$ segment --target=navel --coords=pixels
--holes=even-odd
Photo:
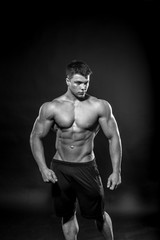
[[[73,149],[76,147],[73,145],[71,145],[70,148]]]

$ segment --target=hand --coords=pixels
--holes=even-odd
[[[115,190],[113,189],[117,188],[118,185],[121,184],[121,177],[120,173],[113,173],[109,176],[107,184],[107,188],[111,189],[109,190]]]
[[[54,183],[58,181],[58,180],[55,174],[51,169],[47,168],[46,168],[42,170],[41,171],[42,177],[44,182],[50,182]]]

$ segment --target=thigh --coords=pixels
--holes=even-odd
[[[53,165],[52,168],[56,175],[58,180],[55,184],[52,185],[52,194],[54,202],[54,206],[55,210],[57,216],[64,217],[68,217],[66,218],[73,216],[76,208],[76,195],[74,190],[72,186],[72,183],[70,177],[63,172],[59,165],[58,167]]]
[[[79,204],[81,215],[87,218],[94,218],[94,219],[103,215],[104,209],[104,192],[102,183],[100,175],[96,164],[94,163],[82,169],[76,177],[76,182],[75,184],[77,196]]]

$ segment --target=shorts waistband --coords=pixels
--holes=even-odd
[[[96,164],[96,162],[95,157],[93,160],[86,162],[71,162],[59,160],[53,158],[52,161],[52,163],[55,163],[61,165],[71,166],[75,167],[78,166],[76,167],[83,166],[81,167],[85,166],[83,167],[88,166],[90,165],[91,166],[95,164]]]

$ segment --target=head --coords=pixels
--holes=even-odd
[[[87,64],[81,61],[77,61],[75,60],[73,61],[67,65],[66,72],[66,80],[68,87],[69,91],[75,96],[79,98],[84,98],[89,86],[90,76],[92,72]]]

